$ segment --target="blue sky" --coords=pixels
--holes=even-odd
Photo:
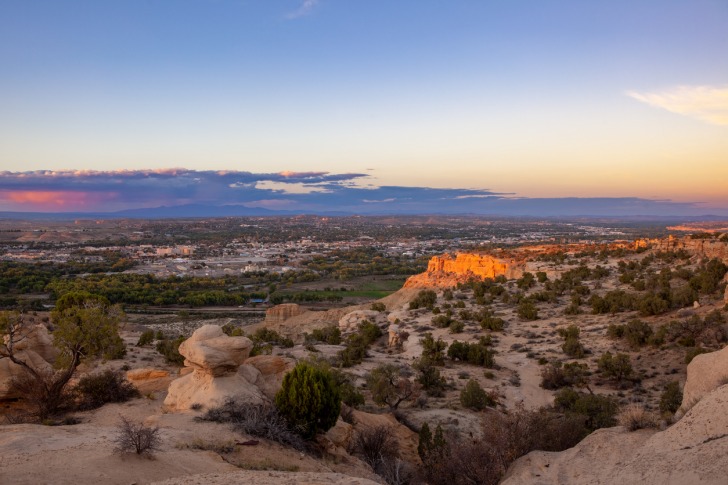
[[[728,4],[724,1],[498,1],[216,0],[0,1],[0,166],[9,178],[27,170],[143,170],[182,167],[192,170],[227,170],[267,174],[287,171],[367,174],[354,184],[488,190],[525,197],[628,197],[702,204],[705,210],[728,209]],[[33,209],[43,198],[13,196],[0,184],[0,209]]]

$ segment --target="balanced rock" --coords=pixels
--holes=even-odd
[[[251,365],[241,365],[248,357],[253,343],[245,337],[228,337],[219,326],[205,325],[194,332],[192,336],[180,345],[179,351],[185,358],[185,366],[194,370],[175,380],[171,383],[164,403],[167,408],[174,411],[186,410],[198,406],[209,408],[220,405],[231,397],[255,404],[266,402],[266,398],[255,383],[261,379],[261,372]]]
[[[218,325],[205,325],[196,330],[191,337],[182,343],[179,348],[180,354],[185,357],[185,366],[192,367],[197,372],[208,373],[214,376],[219,376],[236,371],[237,369],[248,356],[253,345],[251,340],[246,337],[231,337],[226,335]]]

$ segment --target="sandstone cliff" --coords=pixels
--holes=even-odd
[[[636,242],[636,247],[650,247],[653,249],[663,251],[673,251],[684,250],[693,255],[709,258],[717,258],[728,264],[728,241],[713,239],[694,239],[687,237],[677,238],[673,236],[669,236],[668,238],[647,240],[641,240]]]
[[[425,288],[454,286],[458,283],[466,282],[471,279],[477,279],[494,278],[502,275],[508,278],[518,278],[523,274],[524,263],[513,259],[505,259],[483,254],[459,253],[454,258],[449,255],[433,257],[428,264],[428,268],[426,272],[409,278],[404,284],[404,288]]]

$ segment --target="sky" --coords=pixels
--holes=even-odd
[[[565,211],[728,215],[728,3],[724,0],[612,0],[608,2],[541,0],[0,0],[0,211],[95,211],[193,203],[231,204],[288,210],[337,206],[357,212],[437,211],[488,213],[502,212]]]

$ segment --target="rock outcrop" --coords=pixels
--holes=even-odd
[[[140,393],[145,394],[166,390],[171,382],[172,378],[167,370],[148,368],[140,368],[127,371],[126,376],[130,383],[135,386]]]
[[[682,414],[688,410],[707,394],[721,385],[728,383],[728,346],[719,351],[696,355],[687,367],[687,379],[683,391],[683,399],[681,407]]]
[[[366,320],[373,323],[382,323],[386,317],[379,312],[371,310],[356,310],[351,312],[350,312],[340,318],[338,324],[339,328],[343,334],[351,333],[357,330],[359,325]]]
[[[191,337],[180,345],[179,351],[185,358],[185,366],[194,370],[170,383],[168,394],[164,403],[167,408],[176,411],[186,410],[199,405],[208,408],[222,404],[227,398],[234,397],[253,403],[261,403],[266,401],[266,397],[255,384],[261,377],[261,373],[256,367],[241,365],[248,357],[253,342],[245,337],[228,337],[219,326],[206,325],[196,330]]]
[[[515,260],[509,260],[483,254],[458,253],[454,259],[451,255],[435,256],[429,261],[427,271],[421,274],[410,277],[404,284],[404,288],[426,288],[449,287],[473,279],[495,278],[502,275],[508,278],[519,278],[523,273],[523,263]]]
[[[728,400],[728,386],[719,369],[728,369],[728,348],[721,351],[697,356],[689,366],[684,401],[693,405],[679,421],[664,431],[644,430],[630,432],[622,427],[597,430],[574,447],[562,452],[532,452],[514,462],[501,483],[509,485],[584,484],[640,483],[644,485],[725,484],[728,465],[728,415],[725,411]]]
[[[300,315],[307,311],[305,309],[294,303],[284,303],[272,307],[266,310],[265,324],[269,326],[277,325],[284,322],[292,317]]]
[[[51,371],[58,353],[57,349],[53,345],[53,340],[45,326],[41,324],[33,325],[29,333],[14,346],[16,358],[26,363],[36,370],[43,371]],[[21,366],[12,362],[8,357],[0,358],[0,399],[11,399],[23,397],[15,388],[13,382],[26,376],[28,372]]]
[[[648,240],[645,244],[654,249],[662,251],[672,251],[685,250],[690,254],[711,259],[715,258],[719,259],[728,265],[728,241],[716,239],[693,239],[689,237],[679,237],[670,236],[663,239],[658,239]]]

